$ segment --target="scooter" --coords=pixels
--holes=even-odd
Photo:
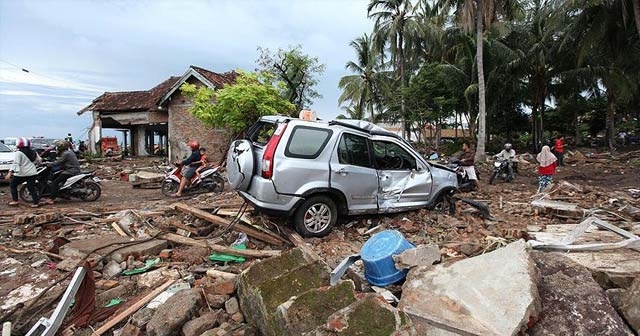
[[[513,172],[515,169],[512,165],[511,172],[509,166],[509,161],[507,160],[497,159],[493,164],[493,171],[491,176],[489,180],[489,184],[493,184],[496,178],[500,177],[503,181],[508,182],[513,181],[515,177]]]
[[[69,177],[59,189],[57,197],[65,199],[77,198],[86,202],[92,202],[97,200],[101,195],[100,179],[95,176],[95,172],[87,172]],[[52,167],[42,166],[37,168],[36,187],[41,197],[51,197],[52,181],[61,171],[54,172],[52,178],[50,178]],[[32,198],[25,181],[19,188],[19,197],[26,202],[30,202]]]
[[[196,173],[191,179],[189,184],[183,189],[183,194],[194,193],[217,192],[222,192],[224,189],[225,181],[219,171],[221,167],[205,167]],[[161,189],[162,193],[166,196],[173,196],[178,190],[182,176],[183,165],[178,163],[167,174],[162,184]]]

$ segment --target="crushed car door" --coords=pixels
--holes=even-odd
[[[379,212],[394,212],[423,207],[427,204],[432,185],[432,178],[431,173],[427,165],[418,160],[414,153],[394,140],[385,139],[373,139],[372,143],[373,149],[374,164],[377,170],[379,180],[378,201]]]
[[[343,133],[331,159],[330,166],[331,170],[330,181],[331,188],[339,190],[345,195],[350,214],[377,213],[377,200],[378,182],[376,169],[372,166],[371,147],[369,140],[365,137],[350,133]]]

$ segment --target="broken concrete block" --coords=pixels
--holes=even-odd
[[[365,294],[364,296],[350,305],[329,316],[325,324],[312,331],[303,335],[323,336],[354,335],[381,336],[394,335],[416,335],[410,320],[404,313],[396,309],[387,303],[384,298],[376,294]]]
[[[199,290],[183,290],[176,293],[168,299],[165,303],[158,307],[154,315],[147,325],[147,332],[149,336],[168,336],[176,334],[176,331],[181,330],[182,326],[193,317],[201,306],[201,296]]]
[[[180,274],[177,270],[173,269],[169,269],[166,267],[161,267],[161,268],[141,274],[137,276],[137,283],[140,288],[152,288],[162,282],[166,281],[170,279],[180,279]]]
[[[232,315],[238,312],[239,310],[239,304],[236,298],[235,297],[231,297],[228,301],[225,302],[225,312],[226,310],[227,314]]]
[[[132,325],[134,324],[128,323],[127,323],[122,330],[120,335],[123,336],[137,336],[141,335],[141,331],[139,327]]]
[[[411,269],[403,288],[403,293],[398,307],[410,316],[416,328],[434,328],[463,334],[486,335],[515,335],[526,329],[528,323],[535,318],[540,310],[540,299],[538,295],[535,263],[531,259],[524,241],[520,240],[505,247],[483,255],[463,260],[450,265],[424,266]]]
[[[147,242],[129,246],[119,249],[124,244],[115,244],[118,243],[125,243],[130,242],[130,238],[114,235],[103,235],[90,239],[76,240],[62,246],[59,254],[64,257],[82,259],[90,252],[98,248],[95,253],[99,255],[107,255],[113,253],[111,256],[115,261],[120,262],[126,261],[129,256],[139,257],[147,255],[156,255],[161,251],[166,248],[167,244],[166,240],[152,240]]]
[[[120,264],[114,260],[110,260],[107,264],[103,269],[102,273],[103,277],[107,279],[111,279],[119,275],[123,270]]]
[[[529,335],[626,335],[629,331],[620,317],[615,311],[603,290],[593,279],[588,270],[559,253],[533,252],[532,255],[542,276],[539,287],[543,308],[538,321],[529,331]]]
[[[252,312],[246,316],[248,322],[256,327],[266,336],[282,335],[283,331],[280,327],[276,317],[276,308],[291,298],[314,288],[329,285],[329,269],[319,262],[308,263],[300,249],[293,249],[279,256],[256,263],[240,274],[238,281],[238,295],[242,312]]]
[[[212,329],[220,325],[219,320],[221,311],[215,311],[213,312],[209,312],[203,315],[184,324],[182,331],[184,336],[198,336],[202,335],[206,331]]]
[[[397,269],[406,269],[418,266],[430,266],[434,263],[440,261],[441,258],[439,246],[435,245],[422,245],[415,248],[406,250],[399,254],[392,256]]]
[[[144,307],[133,314],[130,323],[140,328],[142,328],[147,325],[155,313],[155,310],[153,309],[148,308]]]
[[[622,297],[621,302],[621,311],[624,317],[629,324],[635,331],[638,334],[640,334],[640,277],[637,277],[629,289],[628,288]]]
[[[640,276],[640,258],[638,258],[638,252],[630,249],[615,249],[617,250],[592,252],[567,253],[567,257],[588,269],[596,281],[605,289],[614,288],[629,288],[634,280]]]
[[[319,326],[325,324],[328,317],[334,312],[346,307],[355,301],[354,286],[353,282],[349,281],[344,281],[334,286],[312,289],[293,298],[279,306],[277,315],[285,335],[298,335],[315,329]]]
[[[218,309],[225,308],[225,304],[228,299],[229,301],[229,295],[208,294],[206,294],[207,301],[210,306],[215,309]]]

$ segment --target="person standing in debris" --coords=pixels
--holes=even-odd
[[[47,167],[56,167],[63,171],[53,178],[51,186],[51,193],[50,198],[44,201],[45,204],[53,204],[56,197],[61,186],[66,182],[68,178],[81,173],[79,162],[75,153],[71,150],[67,141],[61,141],[56,144],[56,150],[59,158],[54,162],[47,163]]]
[[[191,140],[188,144],[192,151],[191,155],[186,159],[180,162],[183,167],[183,172],[181,181],[178,190],[174,196],[177,197],[181,197],[183,190],[187,184],[195,174],[197,169],[200,167],[201,163],[200,145],[197,141]]]
[[[564,155],[564,146],[565,146],[564,142],[564,138],[562,135],[558,135],[555,142],[554,149],[557,158],[557,162],[559,166],[564,166],[564,163],[563,159]]]
[[[539,179],[539,185],[538,192],[541,192],[547,188],[553,181],[553,177],[557,163],[557,158],[551,151],[549,146],[543,146],[541,151],[536,158],[539,165],[538,169]]]
[[[12,200],[8,204],[11,206],[15,206],[19,205],[18,194],[18,186],[26,181],[28,190],[31,194],[33,203],[32,207],[38,207],[40,199],[38,191],[35,184],[36,180],[37,172],[36,164],[40,162],[40,158],[37,154],[31,147],[29,140],[22,137],[17,140],[16,148],[19,150],[16,151],[13,166],[4,179],[10,180],[10,188]]]
[[[475,154],[471,147],[468,143],[463,143],[463,153],[460,160],[460,164],[463,168],[467,175],[470,181],[472,181],[475,191],[479,190],[479,186],[477,177],[475,169]]]

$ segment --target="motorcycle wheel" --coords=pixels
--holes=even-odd
[[[162,182],[161,189],[162,194],[168,197],[170,197],[174,195],[177,191],[179,187],[178,183],[172,180],[166,180]]]
[[[25,183],[24,185],[21,185],[18,191],[19,197],[22,201],[27,202],[27,203],[32,201],[32,197]]]
[[[210,188],[212,192],[217,192],[215,193],[221,192],[224,190],[225,182],[223,178],[219,176],[214,176],[213,179],[213,183],[211,187]]]
[[[85,188],[88,189],[88,193],[81,197],[81,200],[85,202],[92,202],[97,200],[101,195],[101,189],[100,185],[95,182],[91,181],[87,181],[86,183],[85,181]]]
[[[493,184],[495,180],[498,175],[498,172],[494,172],[491,176],[489,180],[489,184]]]

